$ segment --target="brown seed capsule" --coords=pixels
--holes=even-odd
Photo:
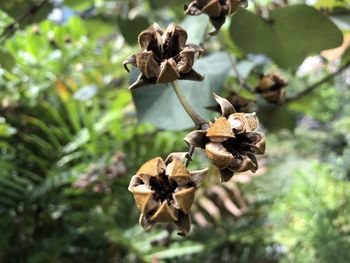
[[[222,181],[227,181],[232,177],[234,172],[250,171],[255,172],[258,168],[258,166],[255,154],[263,154],[265,150],[265,138],[263,133],[255,131],[258,125],[258,120],[255,113],[248,114],[246,113],[236,113],[232,105],[225,99],[213,94],[215,99],[221,107],[222,116],[215,121],[207,130],[193,131],[186,136],[185,140],[188,144],[205,149],[207,155],[214,165],[218,167],[220,171]]]
[[[181,79],[199,81],[203,80],[203,76],[199,74],[192,68],[193,66],[195,55],[199,55],[203,50],[198,46],[194,44],[186,44],[187,38],[187,34],[184,29],[174,24],[169,25],[167,29],[164,31],[156,24],[155,24],[139,34],[138,41],[142,51],[131,56],[123,62],[124,68],[128,71],[127,65],[131,64],[133,66],[137,67],[141,72],[136,82],[131,85],[128,89],[135,89],[146,85],[158,83],[166,83]]]
[[[133,193],[136,205],[141,212],[140,223],[146,230],[150,229],[155,223],[174,223],[181,231],[180,235],[186,235],[190,229],[189,211],[193,203],[195,191],[200,184],[207,173],[207,169],[191,172],[189,172],[182,161],[178,157],[180,153],[174,153],[169,155],[165,162],[159,157],[153,159],[143,164],[136,174],[131,179],[128,190]]]
[[[188,5],[184,5],[185,14],[192,15],[197,16],[195,15],[205,14],[209,16],[210,20],[216,31],[215,31],[210,34],[216,34],[224,23],[225,21],[225,16],[233,14],[237,10],[239,6],[247,7],[247,0],[194,0]]]
[[[256,89],[256,92],[259,94],[268,102],[276,104],[280,104],[283,102],[285,95],[285,88],[288,84],[286,80],[277,74],[270,74],[266,75],[263,75],[260,79],[259,85]]]

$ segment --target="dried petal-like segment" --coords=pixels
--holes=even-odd
[[[166,200],[165,200],[151,218],[151,221],[164,223],[177,221],[178,217],[177,216],[177,212],[174,207],[170,207],[167,202]]]
[[[202,12],[207,14],[208,16],[212,17],[216,17],[220,16],[221,11],[221,7],[222,8],[220,3],[219,0],[210,0],[212,1],[208,1],[208,3],[202,8]]]
[[[185,4],[184,6],[185,14],[192,15],[192,16],[196,16],[202,14],[202,9],[201,11],[202,6],[201,6],[195,1],[192,2],[188,5]]]
[[[230,180],[233,176],[234,175],[234,171],[230,170],[232,169],[224,168],[226,169],[221,169],[219,170],[221,181],[222,182],[226,182]]]
[[[190,71],[191,71],[194,61],[195,51],[187,47],[188,48],[184,48],[184,50],[180,52],[179,56],[180,58],[179,62],[177,64],[177,69],[179,73],[187,73]]]
[[[155,83],[155,79],[153,82],[151,79],[149,79],[146,77],[141,73],[138,77],[136,81],[132,84],[129,87],[130,90],[133,90],[139,88]]]
[[[195,187],[190,187],[192,188],[180,188],[173,193],[174,207],[181,210],[186,214],[188,214],[191,207],[194,201],[195,191]]]
[[[177,234],[181,236],[186,236],[189,232],[191,227],[191,223],[189,215],[184,213],[181,211],[179,211],[178,218],[178,220],[174,222],[175,224],[180,230],[181,232]]]
[[[147,213],[152,210],[156,208],[158,206],[158,202],[152,198],[154,193],[154,192],[145,185],[138,185],[140,186],[133,187],[132,191],[134,195],[135,202],[137,207],[141,212],[143,214]]]
[[[226,21],[226,17],[225,14],[221,14],[220,16],[216,17],[210,17],[210,19],[209,20],[214,27],[215,29],[215,31],[208,33],[213,36],[217,35],[218,32],[222,26],[225,22]]]
[[[160,68],[158,63],[156,60],[152,51],[143,51],[141,52],[140,52],[135,55],[136,59],[136,64],[145,77],[150,78],[157,78],[160,72]]]
[[[251,151],[252,152],[258,154],[264,154],[265,150],[265,144],[266,144],[265,140],[265,136],[263,133],[259,132],[250,132],[245,134],[246,139],[244,143],[247,144]]]
[[[253,172],[256,172],[257,168],[258,168],[256,163],[252,161],[250,157],[243,155],[239,155],[241,156],[236,156],[229,165],[228,168],[229,169],[236,172],[244,172],[249,170]]]
[[[239,0],[229,0],[228,3],[229,3],[229,7],[228,14],[233,14],[238,8],[241,4],[241,1]]]
[[[139,220],[140,225],[144,228],[145,231],[149,231],[151,228],[155,223],[156,222],[151,221],[149,217],[144,215],[145,214],[141,214]]]
[[[194,183],[196,187],[199,187],[202,183],[204,179],[208,172],[208,168],[206,168],[204,169],[191,172],[190,173],[192,182]]]
[[[155,177],[162,173],[162,172],[166,170],[166,167],[164,161],[159,157],[157,157],[143,164],[139,169],[136,174],[142,179],[144,183],[148,185],[149,183],[150,177]]]
[[[256,115],[255,112],[253,113],[236,113],[229,116],[228,121],[230,124],[231,129],[235,131],[235,133],[240,133],[251,132],[255,130],[258,126],[259,123]]]
[[[131,178],[131,180],[129,184],[128,189],[131,193],[133,190],[133,188],[139,185],[143,185],[144,183],[139,176],[135,175]]]
[[[130,64],[136,67],[137,65],[136,61],[136,57],[135,55],[131,55],[127,60],[123,61],[123,66],[127,72],[130,72],[129,68],[127,66]]]
[[[230,152],[228,152],[226,148],[220,143],[219,143],[210,142],[206,144],[205,150],[208,157],[213,163],[216,166],[220,169],[226,168],[233,160],[234,162],[234,158]]]
[[[220,105],[221,109],[222,116],[227,117],[232,114],[237,112],[235,110],[235,109],[231,103],[226,99],[221,97],[214,93],[213,92],[213,96],[217,103]]]
[[[173,46],[177,53],[184,48],[185,44],[187,40],[187,32],[182,28],[173,23],[169,25],[164,35],[163,40],[164,46],[170,45],[169,44],[173,45]],[[164,47],[165,50],[166,47]],[[174,55],[176,54],[171,54]]]
[[[196,147],[205,148],[205,144],[209,142],[208,138],[206,136],[207,131],[205,130],[195,130],[197,131],[193,131],[186,135],[186,136],[184,139],[184,141],[188,143],[190,145],[192,145]]]
[[[176,159],[174,159],[166,168],[166,174],[168,174],[170,179],[174,180],[179,186],[182,186],[187,184],[191,181],[191,177],[190,174],[184,164],[180,160]]]
[[[157,81],[157,83],[166,83],[174,81],[179,78],[180,78],[180,75],[176,67],[176,63],[171,57],[170,59],[163,61],[160,66],[160,72]]]
[[[218,142],[222,142],[228,139],[229,138],[234,138],[235,136],[233,132],[230,124],[228,120],[224,117],[219,117],[214,123],[207,131],[207,132],[206,136],[210,138],[211,141]]]
[[[184,163],[188,158],[191,158],[188,156],[188,152],[174,152],[170,154],[169,154],[166,159],[165,162],[166,165],[168,165],[172,162],[173,162],[174,159],[177,159]]]
[[[187,73],[180,73],[180,77],[179,79],[195,81],[203,81],[204,79],[204,77],[193,69]]]
[[[163,35],[163,31],[156,23],[154,24],[139,34],[138,40],[140,47],[144,50],[150,50],[149,46],[156,46],[157,44],[157,36],[159,35]]]

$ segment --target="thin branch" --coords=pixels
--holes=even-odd
[[[8,25],[4,30],[2,34],[0,39],[0,43],[2,43],[14,34],[18,27],[16,26],[22,23],[27,17],[33,16],[44,6],[50,1],[48,0],[43,0],[43,1],[39,3],[36,5],[34,5],[21,15],[16,18],[14,22]]]
[[[177,83],[177,82],[173,81],[172,84],[174,90],[181,104],[187,113],[191,118],[196,125],[200,127],[201,126],[206,123],[207,123],[192,107],[184,96],[181,90],[181,89]]]
[[[173,81],[172,84],[175,93],[184,109],[196,125],[198,129],[203,129],[207,123],[192,107],[184,96],[177,82]],[[192,156],[194,152],[195,148],[194,146],[190,145],[189,148],[186,158],[185,165],[187,167],[192,159]]]
[[[340,67],[337,71],[326,76],[320,80],[306,88],[302,91],[296,94],[295,95],[285,99],[285,103],[289,103],[293,101],[297,100],[306,95],[310,93],[323,84],[334,78],[336,76],[343,72],[346,69],[350,66],[350,60],[349,62]]]
[[[228,46],[223,36],[219,32],[218,39],[220,43],[227,55],[229,59],[236,76],[239,83],[241,87],[252,93],[254,89],[248,84],[245,81],[241,75],[237,67],[236,60],[234,60],[229,51]]]

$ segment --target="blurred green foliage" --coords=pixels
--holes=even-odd
[[[349,205],[350,169],[350,117],[349,69],[341,72],[301,98],[282,105],[269,105],[256,95],[240,88],[236,72],[230,66],[219,40],[206,34],[211,29],[205,16],[184,18],[182,5],[191,1],[90,0],[68,1],[5,1],[0,6],[0,262],[276,262],[349,262],[350,236]],[[145,234],[138,224],[138,212],[127,188],[130,178],[142,163],[156,156],[166,157],[169,152],[187,150],[183,138],[190,124],[180,110],[167,86],[147,88],[154,97],[154,103],[145,95],[146,89],[131,94],[127,89],[131,77],[122,68],[122,61],[137,50],[137,34],[155,21],[163,27],[172,22],[184,24],[191,42],[203,45],[205,52],[202,59],[195,63],[196,70],[206,75],[206,82],[192,86],[185,82],[180,84],[193,105],[208,116],[218,116],[204,108],[213,102],[209,97],[211,90],[225,94],[233,91],[256,101],[255,110],[261,121],[261,129],[267,134],[267,154],[260,160],[262,172],[246,181],[238,181],[230,194],[233,203],[243,211],[242,216],[233,215],[225,205],[225,201],[210,193],[212,185],[218,185],[217,171],[212,168],[203,188],[196,197],[195,214],[201,214],[207,223],[203,224],[194,217],[192,233],[185,239],[169,233],[161,226]],[[249,4],[249,15],[242,15],[242,10],[227,21],[220,36],[226,43],[229,53],[237,62],[239,72],[250,86],[257,86],[259,73],[279,72],[288,79],[287,96],[295,95],[349,61],[349,46],[344,46],[343,52],[333,54],[331,59],[318,53],[325,48],[335,48],[350,31],[349,4],[345,1],[318,0],[313,7],[303,5],[304,1],[289,1],[290,7],[281,7],[286,1],[259,0]],[[310,13],[320,24],[315,34],[314,27],[304,28],[304,13],[293,12],[293,17],[273,25],[279,28],[278,42],[287,49],[271,45],[251,30],[266,22],[260,16],[269,12],[273,14],[295,8],[294,4]],[[194,157],[193,168],[202,168],[209,163],[198,151]],[[219,61],[200,65],[214,57]],[[302,39],[308,36],[315,41],[311,43]]]

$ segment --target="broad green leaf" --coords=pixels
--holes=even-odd
[[[1,67],[2,67],[7,70],[10,71],[13,67],[15,65],[15,61],[13,57],[8,53],[0,50],[0,63]]]
[[[195,17],[197,16],[187,16],[185,20],[181,23],[181,26],[187,31],[188,35],[188,43],[198,44],[202,43],[203,39],[204,38],[206,33],[206,29],[208,26],[209,19],[208,16],[206,16],[202,15],[202,16]]]
[[[180,130],[195,127],[192,121],[182,107],[175,94],[170,83],[167,85],[161,84],[153,85],[133,91],[133,97],[137,110],[138,118],[140,122],[149,122],[159,128],[169,130]],[[202,82],[186,81],[178,81],[181,87],[184,95],[195,110],[205,119],[210,119],[212,112],[204,108],[214,104],[211,93],[213,92],[220,93],[225,80],[229,73],[231,65],[226,53],[222,52],[218,52],[198,60],[194,68],[206,78]]]
[[[93,6],[94,4],[94,0],[64,0],[64,4],[69,7],[75,10],[79,11],[83,11]]]
[[[231,36],[234,41],[241,50],[246,53],[261,53],[267,55],[277,64],[281,67],[286,68],[297,66],[308,56],[319,52],[326,49],[334,48],[341,45],[343,37],[341,32],[334,23],[321,13],[312,7],[305,5],[295,5],[273,10],[270,12],[269,19],[265,19],[248,11],[241,8],[238,11],[232,18],[231,25]]]

